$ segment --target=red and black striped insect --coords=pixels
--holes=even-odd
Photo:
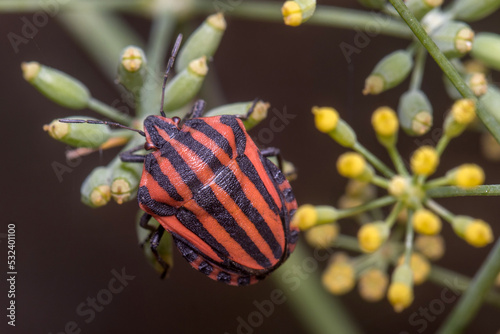
[[[145,212],[140,221],[141,226],[151,231],[150,245],[153,252],[167,274],[168,267],[158,254],[157,249],[165,230],[169,232],[182,255],[192,266],[212,279],[232,285],[246,285],[255,283],[264,278],[283,263],[293,250],[298,238],[298,230],[290,225],[291,218],[297,206],[291,187],[281,170],[269,160],[267,156],[277,156],[281,168],[280,150],[273,148],[259,150],[246,131],[242,121],[253,112],[253,107],[243,116],[230,115],[202,117],[205,101],[199,100],[195,104],[190,114],[183,119],[177,117],[167,118],[161,107],[160,116],[148,116],[144,122],[144,131],[137,131],[146,138],[146,144],[120,154],[121,161],[145,164],[137,196],[139,205]],[[166,81],[180,44],[180,35],[173,49],[165,74],[162,93],[162,106]],[[147,224],[152,216],[161,224],[157,229]],[[151,152],[145,155],[134,154],[142,148]],[[116,123],[89,121],[93,123],[115,125]]]

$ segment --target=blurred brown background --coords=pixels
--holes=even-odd
[[[146,262],[137,246],[134,223],[137,206],[135,201],[119,206],[113,203],[99,209],[90,209],[80,202],[79,187],[86,176],[95,166],[107,164],[118,151],[110,151],[85,157],[59,182],[51,166],[54,161],[65,164],[65,145],[55,141],[42,131],[42,126],[55,118],[77,114],[96,116],[92,111],[78,112],[69,111],[50,102],[21,78],[20,62],[34,60],[59,69],[81,80],[97,99],[109,104],[118,98],[120,93],[53,18],[16,55],[6,37],[8,32],[20,32],[23,17],[32,18],[32,13],[0,15],[0,62],[2,66],[0,84],[1,135],[3,140],[0,212],[4,234],[9,221],[17,224],[16,252],[18,273],[16,291],[17,320],[15,329],[8,327],[8,333],[63,333],[67,323],[74,320],[84,333],[237,333],[238,317],[246,318],[257,309],[252,302],[268,299],[274,286],[270,279],[252,287],[236,288],[213,282],[191,268],[176,251],[174,268],[169,279],[162,281]],[[409,41],[377,35],[348,65],[338,46],[342,41],[352,44],[356,31],[307,25],[297,28],[286,27],[282,24],[243,20],[227,17],[228,28],[213,62],[208,66],[218,75],[227,102],[246,101],[258,97],[271,102],[274,108],[296,115],[283,132],[276,134],[270,145],[280,147],[285,158],[297,165],[299,177],[292,185],[299,203],[334,204],[343,192],[346,180],[339,177],[335,169],[336,157],[345,150],[314,128],[310,108],[314,105],[333,105],[357,132],[361,142],[388,163],[386,152],[377,143],[370,126],[370,114],[378,105],[386,104],[394,108],[408,83],[379,96],[362,97],[361,92],[364,80],[377,61],[390,51],[407,46]],[[416,298],[412,306],[400,314],[395,314],[386,300],[372,305],[362,300],[355,290],[339,299],[365,333],[418,333],[421,327],[409,322],[410,315],[440,298],[443,287],[426,283],[415,290]],[[478,134],[469,132],[451,142],[436,176],[463,162],[477,162],[485,168],[488,183],[500,183],[499,163],[488,162],[480,155]],[[439,264],[469,276],[473,275],[491,248],[477,249],[467,245],[445,224],[443,233],[447,242],[447,252]],[[491,223],[496,236],[500,235],[498,198],[456,198],[439,201],[454,212],[481,218]],[[77,306],[107,287],[114,270],[135,276],[89,324],[76,312]],[[432,59],[428,59],[423,88],[434,106],[436,126],[440,126],[443,114],[451,103],[443,88],[440,71]],[[278,305],[253,333],[303,333],[307,332],[287,304]],[[500,328],[498,310],[485,304],[470,327],[470,333],[493,333]],[[147,40],[151,21],[125,14],[124,18]],[[471,26],[478,31],[498,31],[499,12]],[[406,158],[418,146],[416,140],[401,134],[399,148]],[[453,307],[446,303],[444,311],[430,320],[424,332],[433,333]],[[0,296],[2,312],[0,328],[5,328],[6,289],[2,285]],[[343,232],[353,235],[357,228],[354,222],[346,220],[340,223]],[[354,1],[320,1],[324,4],[362,8]],[[5,239],[1,239],[0,261],[4,265],[6,258]],[[265,123],[251,132],[256,136],[269,124]],[[194,29],[204,18],[199,16],[191,25]],[[6,266],[2,265],[1,277],[5,277]]]

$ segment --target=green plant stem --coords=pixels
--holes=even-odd
[[[142,96],[138,110],[138,114],[143,117],[147,115],[158,114],[160,109],[161,89],[163,81],[163,76],[166,63],[166,56],[169,51],[168,45],[170,44],[172,34],[176,24],[176,20],[170,13],[166,12],[154,17],[151,28],[150,37],[148,43],[148,47],[146,51],[146,56],[148,60],[148,73],[140,96]]]
[[[421,86],[422,81],[425,70],[425,65],[427,53],[425,48],[420,45],[418,45],[416,53],[415,66],[414,66],[410,83],[410,90],[419,90]]]
[[[402,0],[389,0],[392,5],[393,5],[400,15],[437,63],[449,79],[464,98],[468,98],[476,101],[477,110],[476,111],[477,115],[499,143],[500,143],[500,124],[479,102],[473,92],[467,85],[455,68],[439,49],[432,39],[427,34],[420,23],[406,6]]]
[[[356,142],[352,148],[356,151],[361,154],[378,170],[388,178],[392,178],[395,174],[390,168],[381,161],[374,155],[358,142]]]
[[[338,219],[341,219],[356,215],[364,212],[389,205],[390,205],[396,202],[395,198],[391,196],[385,196],[364,204],[351,208],[338,210],[337,215],[338,213]]]
[[[436,150],[439,156],[441,156],[445,149],[448,145],[451,139],[451,138],[445,135],[443,135],[439,140],[436,146]]]
[[[371,181],[373,184],[385,189],[387,189],[389,185],[389,181],[386,179],[376,175],[374,175]]]
[[[359,243],[357,238],[351,236],[339,234],[332,243],[332,247],[342,248],[343,249],[358,252],[362,252],[361,248],[359,247]]]
[[[451,223],[454,219],[454,215],[449,211],[436,202],[431,199],[427,199],[425,203],[429,208],[442,217],[446,220]]]
[[[444,286],[448,288],[457,296],[466,291],[471,283],[471,278],[456,272],[438,266],[433,264],[428,279],[433,282],[440,285]],[[493,290],[489,290],[485,296],[485,302],[486,302],[500,309],[500,294]],[[455,297],[449,297],[447,298],[451,303],[457,298]],[[441,296],[442,296],[446,293],[443,292]],[[448,292],[446,295],[449,296]],[[454,300],[449,300],[451,298]]]
[[[124,114],[118,110],[93,98],[90,98],[88,108],[93,110],[100,114],[117,122],[123,125],[131,126],[132,121],[132,117]]]
[[[404,207],[403,202],[399,201],[398,201],[396,205],[394,206],[389,215],[386,219],[386,223],[388,224],[389,228],[392,228],[397,218],[397,217],[403,208]]]
[[[412,210],[408,210],[408,220],[406,226],[405,240],[405,244],[404,259],[406,264],[410,265],[411,256],[413,248],[414,231],[413,227],[414,226],[410,223],[412,218],[413,212]]]
[[[271,275],[273,282],[285,293],[286,299],[297,316],[302,322],[308,333],[316,334],[345,333],[362,333],[355,323],[337,298],[328,294],[322,287],[320,276],[317,271],[310,272],[306,267],[311,260],[318,262],[323,260],[308,254],[303,245],[299,243],[294,252],[290,257],[276,272]],[[317,253],[324,255],[325,251]]]
[[[99,66],[101,70],[105,75],[113,81],[116,77],[117,66],[121,52],[127,45],[135,45],[139,47],[143,46],[141,39],[130,27],[125,21],[114,14],[109,12],[104,12],[90,8],[84,11],[66,11],[59,13],[56,17],[60,23],[64,26]]]
[[[392,145],[387,147],[388,153],[392,161],[395,166],[398,173],[403,176],[408,176],[409,174],[407,169],[400,154],[399,153],[395,145]]]
[[[493,248],[473,279],[471,283],[461,298],[458,303],[439,330],[438,333],[443,334],[459,333],[463,331],[471,320],[473,319],[481,306],[487,293],[493,285],[497,276],[500,271],[500,239],[498,239]]]
[[[454,197],[463,196],[500,196],[500,185],[496,184],[497,185],[483,185],[472,188],[462,188],[455,186],[446,186],[429,189],[426,191],[427,196],[434,198]]]
[[[405,24],[389,16],[372,12],[363,11],[323,5],[318,5],[314,14],[305,24],[351,29],[362,29],[366,27],[376,28],[378,33],[390,36],[408,39],[412,37],[411,32]],[[244,1],[225,11],[225,15],[248,19],[253,19],[283,23],[283,18],[281,12],[282,3],[272,3],[261,1]],[[199,11],[206,12],[214,12],[214,7],[213,2],[204,0],[198,0],[195,5]],[[295,29],[291,26],[290,29]]]
[[[424,185],[425,189],[429,190],[429,189],[438,187],[447,186],[450,184],[450,179],[449,181],[448,177],[444,176],[445,177],[440,177],[429,181]]]

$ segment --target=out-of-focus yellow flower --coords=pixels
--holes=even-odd
[[[434,235],[430,236],[426,235],[418,235],[415,240],[414,246],[416,250],[428,258],[429,260],[434,261],[438,260],[444,255],[445,249],[444,238],[440,235]]]
[[[490,225],[484,221],[479,219],[475,219],[466,226],[464,235],[464,239],[470,244],[476,247],[483,247],[487,245],[493,241],[493,234]]]
[[[479,166],[475,164],[464,164],[459,166],[454,174],[453,183],[459,187],[468,188],[475,187],[483,184],[485,176],[483,169]]]
[[[337,163],[337,169],[340,175],[349,178],[357,178],[361,176],[364,172],[367,166],[366,159],[358,153],[352,152],[348,152],[343,154],[338,158]]]
[[[423,175],[427,176],[434,173],[439,163],[439,156],[437,152],[434,147],[428,146],[422,146],[417,149],[414,153],[411,158],[411,168],[414,173],[418,175]]]
[[[456,122],[460,124],[470,124],[474,119],[476,115],[476,107],[474,101],[469,99],[460,99],[453,104],[451,112]]]
[[[361,249],[365,252],[370,253],[376,251],[384,243],[387,238],[389,234],[389,229],[386,223],[382,222],[376,222],[374,223],[369,223],[362,226],[358,232],[358,241]]]
[[[330,247],[335,239],[338,235],[339,231],[339,226],[335,223],[330,223],[332,224],[327,224],[316,226],[306,231],[305,236],[307,242],[312,246],[318,248],[326,248]]]
[[[317,212],[314,206],[309,204],[304,204],[299,207],[293,216],[291,223],[292,225],[297,227],[301,230],[305,230],[317,224],[318,217]]]
[[[354,287],[355,283],[355,271],[347,255],[342,253],[334,255],[332,261],[322,275],[322,282],[324,286],[329,292],[333,294],[338,295],[344,294],[350,291]]]
[[[415,230],[420,233],[428,235],[434,235],[439,233],[442,225],[441,220],[437,215],[430,211],[422,208],[415,211],[414,215],[412,217],[412,223]]]
[[[398,130],[399,124],[397,116],[393,109],[385,106],[386,107],[380,107],[375,110],[372,116],[372,125],[376,133],[381,136],[387,137],[392,136],[396,134]]]
[[[428,260],[420,254],[416,253],[412,253],[410,260],[410,267],[413,274],[413,280],[414,284],[419,285],[423,283],[427,278],[430,272],[431,266]],[[399,259],[398,264],[401,265],[404,263],[404,254]]]
[[[376,302],[382,299],[386,292],[389,280],[387,274],[379,269],[373,268],[369,269],[360,275],[359,283],[358,284],[359,292],[362,298],[370,302]]]
[[[327,133],[335,129],[338,123],[339,119],[339,115],[337,111],[333,108],[327,107],[313,107],[312,112],[315,117],[315,124],[317,129],[323,133]]]

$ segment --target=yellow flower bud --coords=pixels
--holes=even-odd
[[[435,261],[440,259],[444,254],[445,249],[444,240],[441,235],[434,235],[430,236],[426,235],[418,235],[415,240],[415,249],[421,253],[425,256],[430,260]]]
[[[476,219],[468,224],[465,229],[464,238],[468,243],[476,247],[483,247],[487,245],[493,241],[493,234],[491,228],[487,223],[480,219]]]
[[[339,119],[339,115],[337,111],[333,108],[329,107],[313,107],[312,112],[315,117],[315,124],[317,129],[323,133],[327,133],[333,131],[337,126]]]
[[[420,254],[416,253],[412,253],[410,260],[410,266],[413,276],[413,280],[414,284],[418,285],[422,284],[426,280],[429,275],[431,268],[429,261]],[[398,261],[398,265],[402,265],[406,257],[402,254]]]
[[[439,163],[439,156],[437,152],[433,147],[429,146],[423,146],[416,150],[411,158],[411,168],[414,173],[418,175],[423,175],[427,176],[434,173]]]
[[[451,114],[452,112],[453,117],[457,123],[466,125],[472,122],[476,115],[476,107],[474,101],[469,99],[460,99],[455,102],[452,107]]]
[[[388,283],[388,277],[386,273],[378,269],[369,269],[360,275],[359,284],[358,283],[359,292],[362,298],[370,302],[376,302],[382,299],[385,295]]]
[[[286,1],[282,7],[282,13],[285,24],[291,26],[298,26],[303,23],[307,21],[313,14],[315,10],[316,6],[316,0],[295,0],[293,1]]]
[[[347,256],[342,253],[334,256],[331,262],[322,275],[322,283],[325,288],[331,293],[337,295],[345,294],[350,291],[354,287],[355,283],[355,271]]]
[[[300,206],[295,213],[292,218],[291,224],[297,227],[301,230],[305,230],[317,224],[317,216],[318,218],[317,212],[314,206],[309,204],[305,204]]]
[[[399,313],[409,306],[410,306],[414,299],[412,287],[403,283],[396,282],[391,284],[389,288],[387,296],[389,301],[394,308],[395,312]]]
[[[408,193],[409,187],[410,187],[410,183],[409,179],[399,175],[396,175],[390,180],[388,190],[389,194],[390,194],[396,197],[401,197]]]
[[[393,136],[398,130],[399,123],[397,116],[395,112],[392,108],[388,107],[378,107],[374,112],[372,116],[372,124],[374,128],[376,133],[381,136]]]
[[[282,13],[284,20],[285,24],[291,26],[299,26],[302,22],[302,11],[299,5],[294,1],[286,1],[283,6],[282,9]]]
[[[499,161],[500,159],[500,145],[496,140],[489,132],[484,132],[481,138],[481,146],[482,154],[488,159],[494,161]]]
[[[388,299],[394,308],[395,311],[399,313],[409,306],[413,301],[414,297],[413,294],[413,274],[411,269],[409,265],[405,264],[401,264],[396,267],[392,275],[392,281],[387,294]]]
[[[348,152],[343,154],[338,158],[337,163],[337,169],[340,175],[349,178],[358,178],[362,176],[367,168],[367,163],[363,156],[358,153],[352,152]]]
[[[441,220],[437,215],[430,211],[426,209],[417,209],[412,217],[412,223],[415,230],[419,233],[429,235],[434,235],[439,233],[442,225]]]
[[[312,246],[316,248],[326,248],[330,247],[339,233],[339,226],[335,223],[330,223],[332,224],[327,224],[316,226],[308,230],[305,234],[306,241]]]
[[[358,240],[360,248],[365,252],[371,253],[379,249],[381,245],[385,242],[389,234],[389,230],[388,225],[383,222],[378,222],[372,223],[365,224],[359,229],[358,234]]]
[[[485,176],[483,169],[479,166],[475,164],[464,164],[459,166],[453,174],[453,183],[459,187],[468,188],[475,187],[483,184]]]

